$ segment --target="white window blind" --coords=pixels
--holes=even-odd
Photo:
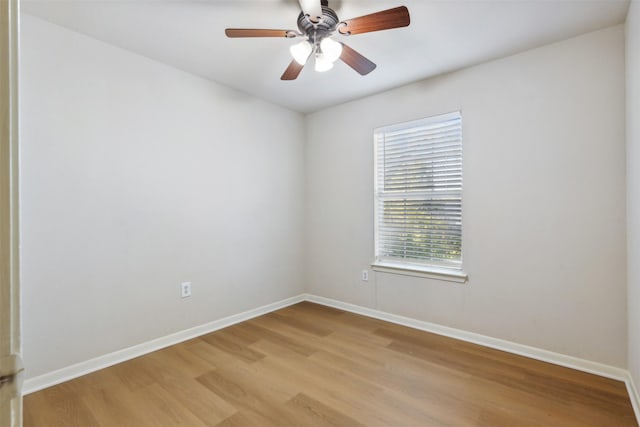
[[[376,219],[376,261],[414,264],[450,268],[460,270],[462,262],[462,136],[460,112],[457,112],[375,129],[376,172],[375,179]]]

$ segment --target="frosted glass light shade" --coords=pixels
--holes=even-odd
[[[308,41],[303,41],[291,46],[290,49],[291,54],[295,61],[301,65],[305,65],[306,62],[313,49],[311,45]]]
[[[334,63],[328,60],[327,61],[325,54],[318,54],[316,55],[315,66],[315,71],[320,72],[324,72],[329,70],[333,68]]]
[[[321,50],[324,55],[325,59],[331,62],[335,62],[340,56],[342,52],[342,44],[333,40],[329,38],[322,39],[320,46]]]

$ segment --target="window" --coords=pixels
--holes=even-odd
[[[462,267],[462,139],[461,116],[458,112],[375,129],[375,244],[376,260],[373,266],[375,270],[441,278],[461,282],[466,280]]]

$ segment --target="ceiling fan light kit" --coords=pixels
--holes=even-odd
[[[337,61],[340,57],[342,52],[342,44],[335,41],[330,38],[326,38],[321,41],[319,48],[320,47],[322,53],[328,61],[333,62]]]
[[[307,41],[303,41],[290,46],[290,52],[292,56],[300,65],[304,65],[313,51],[312,45]]]
[[[283,80],[295,80],[312,55],[316,58],[314,69],[318,72],[323,72],[332,69],[336,61],[340,59],[360,74],[365,76],[376,68],[375,64],[348,46],[331,38],[335,34],[346,36],[409,26],[410,22],[410,16],[407,8],[403,6],[343,21],[340,21],[336,13],[328,5],[328,0],[300,0],[301,12],[298,17],[297,24],[299,32],[291,30],[257,29],[247,29],[229,28],[224,31],[229,38],[262,37],[279,37],[290,38],[305,37],[304,41],[294,44],[289,48],[293,59],[281,78]]]
[[[329,70],[333,68],[334,64],[334,63],[328,60],[324,55],[320,54],[321,55],[316,55],[315,62],[315,68],[314,66],[315,71],[320,72],[324,72]]]

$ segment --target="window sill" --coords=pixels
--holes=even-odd
[[[464,283],[468,280],[468,275],[462,271],[435,267],[400,264],[385,262],[375,262],[370,265],[374,271],[395,274],[434,279],[459,283]]]

